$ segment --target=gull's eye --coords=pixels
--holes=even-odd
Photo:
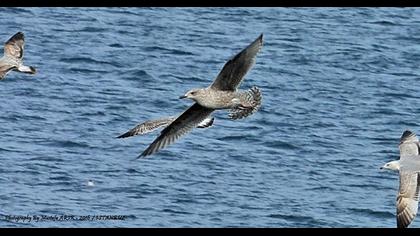
[[[197,93],[194,91],[190,93],[193,95],[195,95]]]

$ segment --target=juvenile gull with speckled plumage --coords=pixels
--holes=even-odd
[[[397,228],[403,228],[408,227],[414,219],[417,213],[418,209],[420,182],[420,144],[416,134],[408,130],[405,130],[401,137],[399,146],[400,152],[400,159],[386,163],[381,169],[399,170],[400,181],[399,192],[396,199],[397,219]]]
[[[183,135],[189,132],[209,116],[213,111],[223,109],[230,109],[229,118],[236,119],[244,118],[252,114],[260,108],[262,98],[261,91],[255,86],[248,91],[238,91],[237,89],[247,73],[255,63],[255,59],[263,44],[263,33],[257,39],[226,63],[212,84],[208,88],[192,89],[179,98],[187,98],[192,99],[195,103],[167,126],[153,142],[139,157],[144,157],[152,154],[160,150],[170,144],[174,142]]]
[[[0,58],[0,80],[4,79],[7,73],[12,70],[25,73],[34,74],[36,73],[36,69],[31,66],[27,66],[23,65],[24,40],[24,34],[21,32],[19,32],[14,35],[5,43],[4,48],[4,54],[2,58]]]

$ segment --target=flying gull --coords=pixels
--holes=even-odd
[[[7,73],[12,70],[21,72],[25,73],[34,74],[36,73],[36,69],[31,66],[27,66],[23,65],[24,40],[24,35],[22,32],[18,32],[7,41],[4,46],[4,54],[2,58],[0,58],[0,80],[4,79]]]
[[[239,91],[237,90],[244,77],[254,64],[257,53],[261,50],[263,43],[263,33],[258,38],[227,62],[217,76],[212,84],[206,88],[192,89],[179,98],[188,98],[196,102],[186,110],[166,127],[162,130],[160,134],[144,152],[138,156],[139,158],[148,156],[162,149],[190,131],[209,116],[213,111],[223,109],[230,109],[229,119],[239,119],[244,118],[252,114],[260,108],[262,96],[259,89],[255,86],[248,91]]]
[[[396,199],[397,225],[398,228],[407,228],[414,219],[417,213],[418,209],[420,182],[420,157],[419,153],[420,147],[419,139],[417,138],[416,134],[408,130],[405,130],[402,135],[399,146],[400,152],[400,159],[386,163],[381,169],[399,170],[399,183],[400,181],[399,192]]]
[[[171,123],[177,118],[172,116],[170,117],[161,118],[159,119],[146,121],[141,123],[137,125],[133,128],[125,133],[117,137],[118,138],[125,138],[137,135],[141,135],[149,133],[159,128],[168,126]],[[197,125],[197,128],[206,128],[212,126],[212,125],[214,121],[214,117],[209,117],[205,119],[202,122]]]

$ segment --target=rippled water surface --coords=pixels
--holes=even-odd
[[[7,227],[332,227],[395,227],[395,201],[398,185],[398,174],[379,170],[380,166],[398,156],[399,137],[406,128],[420,133],[420,88],[420,9],[404,8],[297,8],[151,8],[1,8],[0,13],[0,41],[4,42],[19,30],[26,36],[25,64],[35,66],[39,72],[34,76],[12,72],[0,83],[0,219],[0,226]],[[158,133],[121,140],[114,138],[144,120],[179,114],[193,102],[177,98],[191,88],[208,86],[228,59],[254,40],[260,33],[264,33],[264,46],[254,67],[241,84],[243,90],[255,85],[263,90],[263,104],[259,112],[243,120],[230,121],[224,111],[215,112],[215,124],[209,129],[198,129],[147,159],[134,160],[154,139]],[[96,215],[125,215],[125,220],[60,221],[20,222],[5,219],[11,215],[79,216]],[[420,227],[420,219],[415,219],[411,227]],[[86,186],[89,179],[94,180],[95,186]]]

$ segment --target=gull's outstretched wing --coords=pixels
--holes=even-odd
[[[168,145],[174,142],[183,135],[189,132],[209,116],[214,110],[202,106],[197,103],[195,103],[183,113],[174,121],[162,131],[159,137],[154,140],[152,144],[139,156],[139,158],[147,156],[152,154],[162,149]]]
[[[14,68],[16,68],[15,66],[5,63],[6,64],[1,64],[0,67],[0,80],[4,79],[7,73]]]
[[[409,130],[405,130],[402,135],[400,139],[399,150],[400,148],[400,159],[404,159],[405,157],[419,155],[420,153],[420,145],[419,140],[415,133]]]
[[[123,134],[117,137],[118,138],[124,138],[149,133],[161,127],[164,127],[168,125],[175,120],[175,117],[167,117],[169,118],[165,118],[147,121],[139,124],[137,126]]]
[[[166,117],[168,118],[163,118],[159,119],[146,121],[137,125],[134,128],[119,136],[116,138],[125,138],[137,135],[141,135],[149,133],[161,127],[165,127],[167,126],[177,118],[175,117]],[[206,128],[212,126],[212,125],[214,121],[214,117],[209,117],[205,119],[202,122],[197,125],[197,128]]]
[[[14,35],[5,43],[4,48],[4,55],[8,57],[11,57],[17,59],[22,59],[23,55],[24,45],[24,34],[21,32],[19,32]]]
[[[263,33],[257,39],[227,62],[222,69],[211,86],[211,88],[219,90],[230,90],[234,91],[240,84],[246,74],[251,68],[255,62],[256,55],[261,50],[263,43]]]
[[[419,187],[420,177],[418,172],[406,172],[402,171],[400,174],[400,184],[399,191],[396,202],[397,216],[397,228],[404,228],[408,226],[412,222],[416,215],[418,210],[419,193],[420,185]]]

